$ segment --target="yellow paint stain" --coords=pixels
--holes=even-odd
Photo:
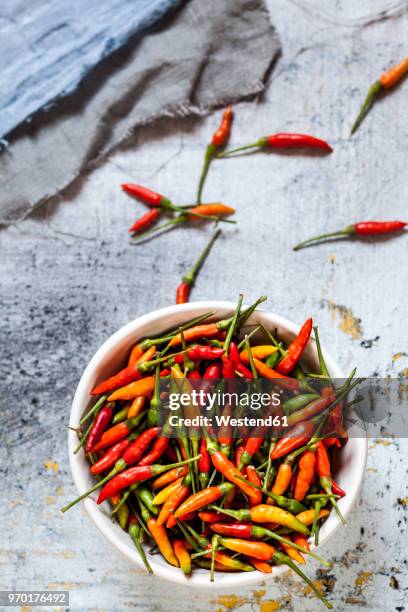
[[[366,471],[368,472],[377,473],[378,471],[378,469],[376,468],[369,467],[371,468],[367,468]]]
[[[51,459],[48,459],[44,461],[44,465],[45,469],[53,471],[56,475],[59,471],[59,466],[58,462]]]
[[[333,254],[328,256],[328,260],[330,264],[334,264],[336,261],[336,255]]]
[[[266,600],[260,603],[260,612],[275,612],[275,611],[280,609],[281,607],[279,601],[275,600]]]
[[[367,584],[368,582],[372,577],[373,576],[373,572],[367,571],[360,571],[358,574],[357,578],[355,580],[355,585],[359,592],[361,593],[361,592]]]
[[[337,314],[340,319],[339,325],[339,329],[345,333],[349,335],[356,340],[362,337],[363,330],[361,324],[361,319],[357,318],[353,313],[351,309],[345,306],[336,304],[332,300],[327,300],[328,307],[332,317],[332,320],[335,320]]]
[[[50,505],[54,504],[56,500],[55,499],[53,496],[47,496],[46,501],[47,501],[47,505]]]
[[[398,352],[392,356],[392,362],[394,363],[398,360],[407,355],[406,354],[405,352]]]
[[[253,591],[253,595],[257,603],[260,603],[262,599],[266,592],[266,591],[262,589],[263,590]]]
[[[369,448],[372,449],[379,445],[381,445],[385,447],[392,445],[393,443],[392,441],[385,439],[378,438],[374,440],[373,441]]]
[[[64,493],[64,488],[60,485],[59,485],[56,490],[56,495],[58,496],[62,496]]]
[[[47,590],[73,590],[78,587],[77,586],[74,582],[52,582],[47,585]]]
[[[228,610],[232,610],[245,604],[246,602],[245,598],[234,595],[222,595],[218,597],[217,603],[222,606]]]
[[[403,378],[408,378],[408,367],[406,368],[404,368],[400,373],[399,371],[399,376]]]

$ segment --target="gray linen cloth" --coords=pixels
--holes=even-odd
[[[22,219],[36,206],[62,190],[84,171],[103,158],[138,126],[166,117],[204,113],[209,110],[261,92],[265,87],[268,74],[280,48],[279,39],[262,0],[191,0],[163,20],[158,27],[142,38],[137,38],[101,62],[90,72],[76,91],[62,100],[47,112],[20,126],[9,137],[9,145],[0,156],[0,176],[2,183],[0,194],[0,224],[8,224]]]

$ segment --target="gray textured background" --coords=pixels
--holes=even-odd
[[[173,586],[145,576],[109,546],[79,506],[64,517],[58,509],[75,494],[68,464],[65,433],[72,395],[83,368],[96,349],[116,329],[138,315],[173,302],[176,282],[207,238],[210,229],[177,230],[140,248],[132,248],[127,244],[126,228],[144,208],[121,193],[118,184],[132,178],[184,202],[192,199],[205,145],[220,117],[214,115],[205,120],[165,121],[155,128],[139,130],[130,146],[84,179],[81,186],[27,220],[0,233],[2,258],[1,377],[3,383],[1,412],[8,445],[1,444],[0,464],[2,489],[0,570],[0,588],[70,588],[72,608],[121,610],[136,607],[141,610],[228,611],[316,610],[321,608],[296,578],[260,580],[258,588],[242,588],[235,592],[199,591]],[[406,217],[408,189],[406,166],[408,149],[407,82],[377,104],[354,139],[348,139],[349,128],[368,84],[391,63],[407,54],[408,18],[407,12],[364,25],[368,13],[385,8],[386,1],[336,2],[308,0],[305,10],[292,0],[274,0],[273,17],[281,35],[284,52],[274,72],[269,93],[257,104],[239,104],[232,140],[237,145],[274,130],[300,130],[328,138],[336,152],[328,157],[265,154],[214,164],[205,191],[206,200],[220,199],[237,207],[238,227],[225,229],[225,237],[216,244],[194,290],[192,299],[234,299],[241,289],[249,301],[266,291],[269,308],[300,323],[309,313],[317,319],[325,344],[346,370],[357,364],[360,374],[401,377],[401,393],[407,393],[407,299],[407,236],[367,243],[339,242],[292,254],[289,246],[316,231],[335,229],[357,219]],[[408,587],[406,536],[408,505],[407,474],[408,440],[371,440],[363,497],[346,526],[321,552],[335,564],[328,572],[318,572],[318,565],[308,563],[308,572],[322,581],[337,610],[404,610]]]

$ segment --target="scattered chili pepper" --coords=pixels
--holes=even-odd
[[[233,111],[231,105],[224,111],[221,123],[218,129],[213,135],[211,142],[206,149],[203,168],[200,177],[197,192],[197,204],[201,204],[201,197],[206,177],[212,160],[218,151],[227,144],[230,134],[231,126],[233,118]]]
[[[155,208],[147,212],[136,220],[128,230],[128,232],[134,234],[147,229],[153,225],[156,220],[160,217],[161,213],[160,208]]]
[[[319,150],[330,154],[333,150],[330,144],[323,140],[309,135],[293,133],[277,133],[261,138],[253,143],[230,150],[220,154],[217,157],[221,158],[228,157],[237,153],[255,148],[289,149],[304,149]]]
[[[300,243],[293,247],[293,250],[297,251],[317,241],[324,240],[328,238],[343,236],[349,237],[356,236],[362,237],[366,236],[381,235],[399,232],[405,228],[408,222],[396,221],[365,221],[350,225],[341,230],[334,232],[324,234],[311,238]]]
[[[379,79],[370,86],[366,98],[352,127],[351,131],[351,135],[354,134],[362,122],[364,118],[370,109],[375,99],[380,93],[393,87],[408,73],[408,58],[406,58],[398,64],[394,66],[383,74]]]
[[[158,437],[153,444],[149,452],[139,461],[138,466],[147,466],[152,464],[159,460],[162,456],[166,450],[169,444],[169,438],[165,437]]]
[[[181,518],[188,513],[198,510],[207,505],[215,501],[229,492],[233,487],[233,485],[229,483],[224,483],[213,487],[210,487],[198,492],[190,497],[178,507],[177,511],[175,513],[175,518]]]
[[[184,275],[181,284],[177,287],[176,296],[176,303],[179,304],[189,302],[189,293],[198,273],[209,253],[215,241],[221,233],[221,231],[217,230],[209,241],[197,260],[190,270]]]
[[[161,525],[165,524],[170,517],[177,509],[183,505],[182,502],[189,496],[190,492],[190,486],[191,478],[190,474],[187,474],[183,481],[165,502],[163,505],[158,517],[158,524]],[[189,512],[194,510],[188,510],[185,514]]]

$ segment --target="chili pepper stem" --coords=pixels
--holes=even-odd
[[[229,348],[234,331],[236,326],[240,311],[243,299],[243,294],[239,294],[239,296],[237,304],[236,309],[230,323],[227,334],[224,344],[224,349],[226,354],[228,354]]]
[[[197,199],[196,197],[197,204],[201,204],[202,193],[204,185],[208,172],[210,164],[215,155],[216,147],[212,144],[208,144],[207,148],[205,153],[204,162],[197,190]]]
[[[371,85],[369,89],[366,97],[361,107],[358,115],[351,129],[350,136],[354,134],[362,122],[364,118],[370,109],[373,103],[375,98],[383,89],[383,87],[380,81],[376,81]]]
[[[215,157],[220,158],[225,158],[230,157],[237,153],[244,151],[251,150],[249,149],[259,148],[265,145],[265,139],[260,139],[260,140],[254,143],[233,149],[220,153]]]
[[[123,461],[118,468],[117,466],[119,461],[115,466],[109,473],[106,477],[99,481],[92,487],[84,493],[62,508],[61,507],[61,512],[65,513],[68,510],[75,505],[80,501],[88,496],[106,483],[124,468],[126,464]]]
[[[284,564],[289,567],[303,579],[314,592],[316,595],[328,609],[332,609],[333,607],[327,600],[319,591],[314,584],[297,566],[291,559],[282,553],[276,551],[273,560],[279,565]]]
[[[353,225],[338,231],[330,233],[322,234],[312,238],[306,240],[294,246],[292,250],[297,251],[315,242],[320,240],[324,240],[328,238],[333,238],[341,236],[350,236],[355,233]]]
[[[221,229],[217,229],[195,263],[189,271],[184,275],[183,280],[187,285],[192,285],[195,279],[198,272],[203,264],[209,253],[214,243],[221,233]]]
[[[109,394],[103,394],[93,406],[81,419],[79,423],[81,425],[83,425],[89,417],[93,415],[99,408],[107,398],[108,398]]]

